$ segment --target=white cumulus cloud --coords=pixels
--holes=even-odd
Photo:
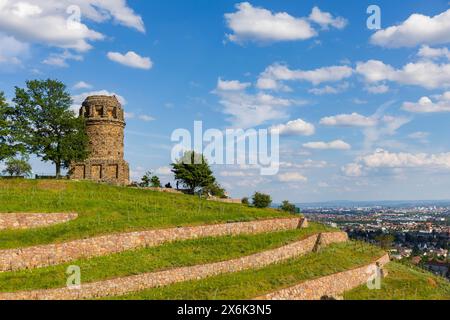
[[[153,67],[153,63],[150,58],[146,57],[142,57],[136,53],[132,51],[130,51],[125,54],[122,54],[118,52],[108,52],[107,56],[110,60],[129,67],[147,70],[151,69]]]
[[[423,97],[417,102],[405,102],[403,105],[403,109],[410,112],[417,113],[433,113],[446,112],[450,112],[450,90],[440,95],[433,97],[434,101],[428,97]]]
[[[350,87],[350,85],[347,81],[343,83],[336,86],[329,86],[329,85],[319,88],[313,88],[309,90],[309,92],[315,95],[321,95],[334,94],[338,94],[345,91],[346,90]]]
[[[418,53],[418,56],[423,58],[434,59],[445,58],[450,60],[450,52],[448,48],[432,48],[426,45],[425,45],[420,48],[420,49]]]
[[[436,154],[420,153],[408,153],[402,152],[398,153],[390,152],[382,149],[378,149],[373,153],[358,157],[355,162],[343,167],[342,170],[347,176],[362,176],[371,170],[384,169],[420,169],[425,170],[429,169],[438,170],[450,170],[450,153],[440,153]]]
[[[332,126],[353,127],[369,127],[376,126],[378,122],[377,118],[372,117],[368,117],[361,115],[357,113],[353,113],[351,114],[341,114],[335,116],[325,117],[320,120],[320,124],[327,126]]]
[[[86,89],[92,89],[92,85],[84,81],[81,81],[77,83],[73,86],[73,89],[77,90]]]
[[[352,163],[345,166],[341,169],[343,173],[347,176],[352,177],[359,177],[363,175],[364,174],[363,167],[361,164],[356,163]]]
[[[7,36],[1,33],[0,34],[0,64],[8,64],[19,65],[22,63],[22,59],[29,54],[29,45],[26,43],[24,43],[11,36]]]
[[[142,18],[129,7],[126,0],[113,0],[107,1],[99,0],[0,0],[0,29],[3,34],[25,44],[36,44],[59,48],[65,50],[63,54],[52,54],[42,62],[50,65],[62,67],[67,66],[67,61],[78,55],[70,56],[65,52],[76,51],[78,54],[92,49],[94,42],[106,39],[106,35],[94,29],[88,22],[95,22],[93,25],[111,22],[135,29],[141,32],[145,32],[145,27]],[[20,57],[16,56],[9,63],[20,61]],[[0,48],[4,48],[1,44]]]
[[[301,119],[296,119],[298,120],[290,121],[286,124],[282,124],[271,127],[271,131],[278,131],[280,135],[295,135],[310,136],[314,134],[315,132],[315,126],[312,124],[305,121]]]
[[[237,91],[244,90],[250,86],[251,86],[251,84],[247,82],[248,83],[243,83],[237,80],[233,80],[229,81],[223,80],[220,78],[218,79],[217,90],[226,91]]]
[[[450,9],[433,17],[428,16],[421,14],[414,14],[402,23],[396,26],[392,26],[376,32],[371,38],[371,42],[376,45],[391,48],[410,47],[414,47],[421,44],[432,45],[450,43]]]
[[[308,178],[297,172],[289,172],[287,173],[279,174],[278,176],[278,180],[281,182],[293,183],[294,182],[307,182],[308,180]]]
[[[327,82],[337,82],[352,76],[353,72],[352,68],[348,66],[334,66],[324,67],[312,70],[292,70],[285,65],[276,63],[266,68],[266,69],[260,76],[257,83],[257,87],[260,89],[267,89],[276,90],[282,88],[282,84],[279,82],[286,81],[306,81],[316,85]]]
[[[243,91],[220,91],[216,90],[214,93],[218,95],[220,99],[219,102],[223,107],[221,111],[225,114],[229,116],[227,119],[235,128],[248,128],[258,126],[267,122],[270,121],[282,119],[288,117],[287,108],[297,104],[295,101],[278,97],[272,95],[261,93],[250,94]]]
[[[230,41],[237,42],[253,41],[260,42],[293,41],[309,39],[317,35],[317,33],[306,19],[294,17],[285,12],[273,13],[269,10],[258,7],[253,7],[249,2],[243,2],[236,5],[237,12],[225,14],[225,17],[228,28],[232,30],[234,34],[228,34],[227,37]]]
[[[67,61],[70,60],[79,61],[83,61],[83,56],[78,54],[74,54],[67,50],[63,51],[65,52],[59,53],[54,53],[50,54],[50,56],[42,61],[42,63],[53,66],[58,67],[68,67],[68,65]]]
[[[318,24],[324,31],[332,27],[338,29],[343,29],[347,24],[347,20],[341,17],[335,17],[330,13],[322,11],[317,7],[313,8],[311,14],[307,17],[295,17],[286,12],[282,12],[274,13],[264,8],[252,6],[249,2],[243,2],[236,5],[237,12],[225,14],[225,18],[228,28],[234,32],[227,35],[228,40],[238,43],[249,41],[266,43],[284,41],[298,41],[310,39],[318,35],[318,31],[311,25],[313,23]]]
[[[320,25],[322,28],[327,29],[331,26],[332,27],[339,29],[341,29],[345,28],[348,23],[349,22],[345,19],[341,17],[336,17],[336,18],[330,13],[321,11],[319,7],[314,7],[309,17],[310,20]]]
[[[326,142],[311,142],[303,144],[303,147],[308,149],[323,150],[349,150],[351,149],[351,145],[341,140],[334,140],[336,141]]]
[[[430,61],[425,60],[406,64],[402,69],[397,69],[378,60],[368,60],[370,61],[357,63],[356,72],[364,77],[365,80],[370,83],[375,83],[383,81],[392,81],[400,84],[420,86],[429,89],[434,89],[442,87],[450,87],[450,64],[440,64]]]
[[[445,168],[450,169],[450,153],[431,154],[423,153],[392,153],[386,150],[379,149],[375,153],[362,157],[359,159],[361,163],[370,168]]]

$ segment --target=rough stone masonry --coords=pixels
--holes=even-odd
[[[70,170],[70,178],[74,180],[91,180],[97,182],[105,182],[120,185],[125,185],[129,184],[129,165],[124,159],[124,129],[126,125],[123,108],[115,96],[90,96],[84,101],[80,110],[79,116],[86,120],[86,129],[89,140],[89,149],[90,153],[89,157],[86,161],[79,163],[72,163]]]

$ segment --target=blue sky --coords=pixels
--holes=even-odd
[[[0,87],[11,100],[14,86],[23,86],[27,79],[56,78],[67,84],[77,106],[87,94],[102,92],[121,95],[128,115],[126,133],[126,159],[130,162],[133,178],[137,179],[147,170],[156,170],[164,182],[171,180],[167,173],[173,144],[170,140],[171,133],[178,128],[193,129],[194,121],[203,121],[204,128],[268,128],[276,126],[282,129],[279,174],[271,177],[262,176],[253,168],[233,166],[215,166],[214,170],[219,180],[234,197],[249,196],[256,190],[271,193],[276,201],[287,199],[297,202],[340,200],[450,199],[450,125],[450,9],[447,0],[408,1],[407,5],[396,1],[295,1],[289,0],[240,2],[236,1],[151,1],[47,0],[27,1],[0,0]],[[381,30],[370,30],[367,26],[367,7],[375,3],[381,8]],[[76,30],[68,29],[67,20],[75,12],[80,9],[81,19]],[[33,159],[34,172],[52,173],[52,166]]]

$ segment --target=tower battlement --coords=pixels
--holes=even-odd
[[[114,96],[91,96],[86,98],[82,105],[80,109],[79,115],[84,118],[88,121],[95,120],[106,120],[122,122],[125,125],[124,111],[118,99]]]
[[[115,96],[91,96],[86,98],[81,107],[78,115],[86,120],[86,131],[89,138],[89,148],[90,154],[88,159],[82,163],[75,163],[71,165],[70,175],[71,179],[80,180],[90,180],[100,182],[105,182],[122,185],[129,183],[129,165],[124,159],[124,129],[126,125],[123,108],[118,100]]]

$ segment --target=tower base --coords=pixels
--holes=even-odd
[[[129,164],[125,161],[112,160],[94,159],[90,159],[84,162],[71,164],[69,174],[71,180],[88,180],[96,182],[103,182],[118,185],[130,185],[129,174]]]

